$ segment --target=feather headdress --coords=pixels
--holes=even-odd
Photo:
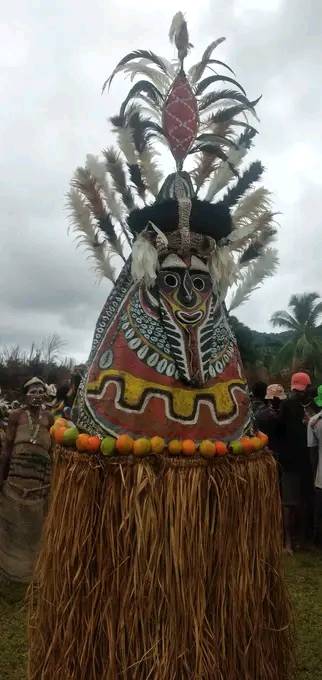
[[[110,259],[115,256],[116,268],[126,258],[132,246],[133,275],[136,280],[144,278],[148,285],[152,285],[157,271],[157,252],[147,235],[146,228],[149,221],[155,222],[156,229],[175,232],[169,240],[183,247],[176,235],[183,232],[180,222],[184,204],[189,206],[190,217],[185,226],[185,246],[205,247],[202,238],[207,236],[210,265],[213,275],[220,279],[223,295],[233,285],[232,309],[243,302],[277,266],[277,254],[269,247],[276,234],[269,193],[257,184],[263,172],[263,165],[257,160],[244,170],[243,163],[257,133],[248,117],[258,120],[256,108],[260,98],[250,99],[229,65],[217,58],[216,52],[225,38],[221,37],[211,43],[196,63],[186,71],[185,62],[192,49],[185,16],[179,11],[171,23],[169,37],[177,50],[177,60],[171,62],[147,49],[134,50],[122,58],[103,85],[103,92],[111,86],[115,77],[122,72],[131,79],[131,87],[120,107],[119,113],[111,118],[118,145],[104,150],[100,158],[88,155],[85,167],[76,169],[69,198],[73,227],[87,248],[91,247],[97,268],[113,280],[115,276]],[[161,149],[160,142],[167,145],[175,160],[176,172],[164,181],[158,161]],[[197,159],[189,177],[183,170],[183,164],[188,157]],[[190,231],[197,232],[198,238],[186,236]],[[102,262],[105,257],[108,261],[107,267]]]

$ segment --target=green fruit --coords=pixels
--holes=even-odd
[[[240,441],[239,440],[235,440],[230,443],[230,447],[233,453],[233,454],[237,455],[242,453],[243,451],[243,447]]]
[[[116,442],[115,438],[111,437],[112,436],[107,436],[102,440],[100,449],[102,454],[106,456],[110,456],[113,455],[115,448]]]
[[[70,427],[65,430],[63,437],[63,444],[67,446],[71,446],[75,445],[77,437],[79,436],[79,432],[77,428],[75,427]]]

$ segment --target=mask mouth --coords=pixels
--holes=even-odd
[[[197,311],[191,312],[181,311],[177,311],[175,314],[177,318],[181,323],[193,325],[199,323],[203,316],[203,312],[200,310]]]

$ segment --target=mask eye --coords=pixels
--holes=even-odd
[[[165,285],[171,288],[173,288],[177,287],[177,282],[178,284],[177,278],[174,274],[170,273],[168,273],[164,275],[164,281]]]
[[[205,287],[205,283],[204,279],[199,276],[195,276],[194,278],[193,276],[193,285],[195,289],[199,291],[203,291]]]

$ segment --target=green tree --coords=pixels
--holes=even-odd
[[[291,311],[285,311],[281,310],[274,313],[271,318],[272,326],[281,328],[288,332],[288,339],[276,356],[275,367],[278,370],[282,368],[290,367],[293,371],[301,368],[305,368],[311,371],[314,377],[319,378],[322,376],[322,349],[321,328],[319,328],[318,323],[322,315],[322,301],[320,297],[317,293],[304,293],[300,295],[292,295],[288,306]]]

